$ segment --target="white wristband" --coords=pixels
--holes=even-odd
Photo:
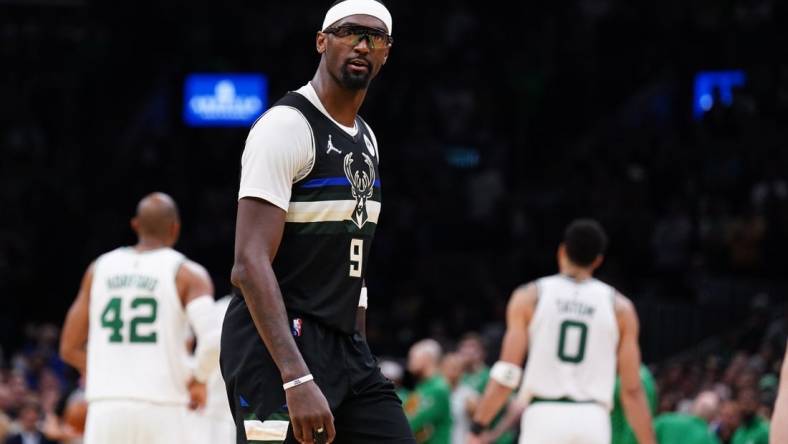
[[[490,371],[490,378],[504,386],[511,389],[516,389],[519,385],[522,374],[522,369],[518,366],[512,363],[504,361],[499,361],[495,363]]]
[[[359,307],[366,309],[368,308],[368,300],[367,287],[362,287],[360,294],[360,296],[358,306]]]
[[[313,380],[314,379],[312,374],[307,374],[307,375],[297,378],[291,381],[284,384],[283,385],[283,389],[286,390],[308,382]]]

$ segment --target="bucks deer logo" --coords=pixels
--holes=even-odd
[[[372,160],[366,153],[362,153],[364,160],[369,172],[357,170],[353,173],[351,166],[353,163],[353,153],[348,153],[344,158],[344,171],[351,186],[352,195],[356,201],[356,204],[351,219],[358,228],[361,229],[368,219],[367,208],[367,200],[373,196],[375,177],[375,169]]]

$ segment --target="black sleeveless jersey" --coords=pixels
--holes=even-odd
[[[302,315],[312,317],[324,325],[349,333],[354,332],[357,306],[371,246],[381,207],[381,193],[377,146],[373,144],[371,134],[361,118],[356,118],[357,135],[351,136],[320,111],[304,96],[291,91],[274,105],[295,108],[304,116],[311,128],[315,150],[314,163],[310,173],[293,185],[282,241],[273,263],[286,308],[291,315]]]

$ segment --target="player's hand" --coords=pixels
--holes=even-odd
[[[315,382],[311,381],[289,389],[285,391],[287,406],[294,435],[297,441],[304,444],[331,443],[334,439],[336,434],[333,421],[333,416],[330,410],[327,400]],[[315,437],[316,431],[320,431],[319,436]]]
[[[479,439],[482,444],[490,444],[494,442],[497,437],[494,436],[493,432],[489,431],[483,432]]]
[[[188,385],[188,389],[190,397],[189,407],[191,410],[195,410],[200,409],[204,407],[206,403],[207,392],[205,384],[198,381],[192,377],[189,381]]]
[[[476,435],[472,433],[470,433],[467,438],[466,444],[483,444],[484,442],[479,435]]]
[[[496,438],[491,431],[487,430],[489,431],[485,431],[478,435],[471,433],[468,436],[466,444],[490,444],[494,442]]]

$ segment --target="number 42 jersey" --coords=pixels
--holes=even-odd
[[[577,281],[563,275],[556,275],[537,280],[538,301],[529,328],[529,351],[522,390],[527,399],[569,400],[577,402],[595,402],[611,409],[617,365],[617,351],[619,334],[614,305],[616,292],[614,288],[596,279]]]
[[[186,259],[180,252],[167,248],[140,252],[130,247],[122,247],[100,256],[95,262],[90,297],[88,343],[87,347],[86,396],[88,401],[115,399],[136,400],[168,404],[188,404],[187,382],[191,374],[186,346],[188,321],[177,291],[175,280],[178,269]]]

